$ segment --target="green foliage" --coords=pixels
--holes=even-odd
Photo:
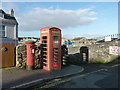
[[[66,56],[63,56],[63,58],[62,62],[63,66],[65,66],[69,65],[69,58],[66,54]]]
[[[110,61],[106,60],[102,60],[91,62],[90,63],[96,64],[109,63],[120,63],[120,60],[116,59],[117,60],[110,60],[112,61],[108,60]]]

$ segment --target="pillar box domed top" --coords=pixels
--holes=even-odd
[[[33,41],[27,41],[24,43],[29,44],[33,44],[37,42]]]

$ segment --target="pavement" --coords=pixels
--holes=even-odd
[[[84,69],[84,68],[80,66],[72,65],[65,67],[60,70],[48,71],[41,69],[32,70],[31,72],[31,70],[27,70],[19,68],[14,68],[4,69],[0,69],[1,72],[2,70],[2,89],[18,88],[21,88],[27,85],[33,84],[39,82],[49,79],[55,79],[53,78],[63,77],[79,73],[85,70]]]

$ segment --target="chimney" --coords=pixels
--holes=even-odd
[[[10,16],[13,16],[14,18],[14,13],[13,9],[10,9],[9,12]]]

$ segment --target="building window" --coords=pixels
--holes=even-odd
[[[0,11],[0,17],[2,17],[3,19],[4,16]]]
[[[0,37],[5,37],[5,26],[3,25],[1,26],[0,27]]]

